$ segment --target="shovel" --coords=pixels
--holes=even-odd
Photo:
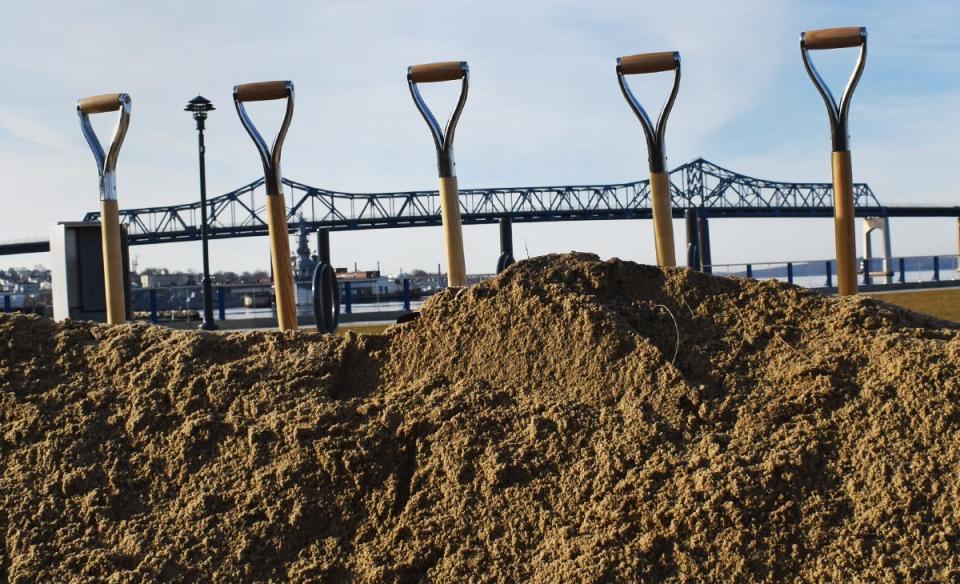
[[[447,284],[451,287],[466,287],[466,273],[457,180],[453,152],[453,143],[456,126],[466,101],[469,83],[469,72],[467,62],[452,61],[409,66],[407,78],[411,94],[416,105],[430,128],[435,144],[438,161],[441,214],[449,276]],[[449,81],[462,80],[461,93],[458,101],[444,132],[424,101],[417,84]]]
[[[126,318],[124,271],[122,261],[121,238],[116,187],[116,163],[128,126],[132,106],[130,96],[124,93],[115,93],[84,98],[77,101],[77,110],[83,133],[96,159],[100,182],[102,250],[103,257],[106,313],[108,324],[122,324]],[[106,154],[92,126],[89,115],[112,112],[120,112],[110,145]]]
[[[680,56],[678,52],[658,52],[618,57],[616,69],[621,91],[642,125],[646,138],[649,158],[651,199],[657,260],[658,265],[664,267],[676,267],[670,191],[670,180],[666,170],[665,139],[666,123],[678,92],[680,77]],[[655,126],[626,83],[625,75],[654,73],[674,70],[674,80],[672,90],[660,114]]]
[[[865,63],[867,44],[867,33],[864,27],[838,28],[814,30],[801,33],[800,42],[802,59],[808,74],[824,100],[830,119],[832,142],[832,163],[836,257],[838,281],[838,292],[840,296],[856,294],[858,289],[856,273],[856,253],[853,184],[848,129],[848,121],[850,101],[862,74]],[[811,61],[809,51],[860,47],[857,63],[838,104]]]
[[[293,275],[290,259],[289,234],[284,196],[281,187],[280,163],[282,147],[292,117],[294,104],[294,87],[292,81],[271,81],[235,85],[233,94],[236,108],[242,124],[254,142],[260,155],[265,175],[266,205],[277,311],[280,331],[294,330],[298,328]],[[247,114],[244,106],[245,102],[278,100],[286,98],[286,113],[271,150],[255,127]]]

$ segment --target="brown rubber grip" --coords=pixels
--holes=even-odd
[[[866,36],[862,33],[866,30],[861,27],[843,27],[841,28],[835,28],[806,31],[803,36],[806,47],[811,50],[821,50],[854,47],[862,45]]]
[[[79,100],[77,106],[80,111],[86,114],[94,114],[114,111],[118,109],[122,106],[121,97],[122,93],[111,93],[83,98]]]
[[[264,82],[257,82],[237,85],[234,91],[235,99],[242,102],[261,101],[273,100],[285,98],[289,95],[288,88],[289,81],[268,81]]]
[[[650,53],[625,56],[619,58],[619,70],[623,75],[652,73],[672,70],[678,67],[679,64],[678,53],[672,51],[664,52]]]
[[[409,68],[409,74],[410,80],[416,83],[425,83],[449,81],[461,79],[465,76],[464,67],[465,63],[460,61],[450,61],[446,62],[442,62],[414,65]]]

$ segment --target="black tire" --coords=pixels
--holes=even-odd
[[[505,270],[511,265],[515,263],[515,261],[512,255],[506,253],[502,253],[498,259],[496,271],[497,275],[498,274]]]

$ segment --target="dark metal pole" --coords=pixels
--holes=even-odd
[[[203,271],[203,321],[199,327],[204,330],[215,330],[219,327],[214,323],[213,310],[212,282],[210,275],[208,240],[208,223],[205,166],[205,154],[204,131],[205,127],[204,118],[197,117],[199,157],[201,201],[201,232]]]
[[[203,272],[202,284],[203,288],[203,320],[199,327],[203,330],[215,330],[219,328],[215,323],[213,313],[213,299],[212,284],[210,276],[208,242],[208,223],[205,166],[205,144],[204,140],[205,120],[208,112],[214,109],[213,105],[207,100],[199,96],[189,102],[186,110],[192,112],[197,124],[199,161],[201,208],[201,236]]]
[[[322,228],[317,231],[318,257],[319,261],[331,265],[329,229]]]
[[[504,215],[499,219],[500,243],[501,253],[498,258],[496,271],[497,275],[515,262],[513,254],[512,220],[508,215]]]
[[[701,270],[700,258],[698,224],[697,225],[698,214],[696,208],[687,208],[684,213],[687,244],[687,267],[696,270]]]
[[[502,254],[506,254],[512,257],[513,252],[512,222],[510,216],[504,216],[499,219],[500,237],[500,246]]]
[[[700,268],[705,272],[712,273],[712,259],[710,239],[708,218],[704,216],[698,216],[698,239]]]

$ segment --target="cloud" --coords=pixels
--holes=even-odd
[[[11,108],[0,108],[0,128],[8,133],[7,141],[17,140],[37,146],[58,150],[63,150],[71,147],[71,141],[66,138],[61,130],[39,121],[32,117]]]

